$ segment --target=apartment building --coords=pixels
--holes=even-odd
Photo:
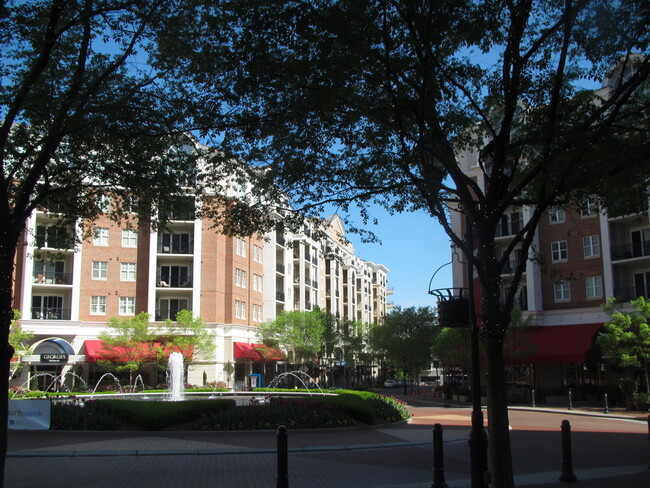
[[[524,317],[531,317],[536,328],[523,334],[520,340],[526,343],[525,353],[508,357],[507,362],[527,375],[518,379],[536,388],[577,387],[618,382],[615,373],[605,367],[599,349],[595,344],[596,334],[609,319],[602,306],[611,296],[624,303],[641,296],[648,297],[650,290],[650,202],[639,194],[636,204],[605,210],[597,207],[596,198],[587,198],[568,207],[550,208],[540,222],[529,255],[515,249],[501,277],[503,296],[509,291],[515,266],[526,260],[525,271],[516,294],[514,308],[522,311]],[[510,208],[495,230],[497,257],[501,257],[513,238],[530,218],[531,208]],[[465,150],[458,159],[464,172],[474,178],[481,187],[485,186],[485,176],[478,163],[478,153]],[[453,260],[453,287],[468,289],[465,265]],[[452,211],[452,227],[461,236],[464,228],[463,215]],[[614,81],[622,73],[614,71],[610,78],[606,79],[599,93],[606,97]]]
[[[74,242],[76,228],[58,226],[56,208],[38,210],[30,217],[25,234],[25,242],[18,252],[16,266],[15,307],[20,311],[22,328],[35,334],[29,353],[17,365],[11,385],[21,385],[38,376],[43,387],[57,375],[94,385],[104,372],[96,363],[100,356],[101,342],[97,339],[111,317],[126,317],[145,312],[157,323],[175,319],[177,311],[186,309],[201,317],[214,334],[216,351],[213,358],[193,357],[187,372],[187,383],[222,382],[230,386],[241,386],[250,375],[272,376],[278,356],[260,354],[255,329],[261,322],[272,319],[285,310],[311,310],[317,306],[343,318],[372,322],[386,313],[386,286],[388,269],[356,258],[353,247],[334,240],[332,230],[317,238],[308,227],[298,233],[276,231],[267,236],[229,237],[215,232],[208,223],[194,217],[193,209],[181,204],[169,216],[169,225],[156,230],[134,218],[117,223],[104,216],[97,219],[87,233]],[[164,382],[164,372],[149,371],[146,383]],[[324,251],[332,245],[343,256],[342,260],[329,259]],[[341,221],[334,219],[338,226],[336,231],[343,235]]]

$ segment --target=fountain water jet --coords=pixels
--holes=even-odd
[[[168,362],[168,379],[170,394],[170,401],[182,401],[184,398],[184,359],[182,353],[178,352],[172,352],[169,357]]]
[[[282,373],[276,377],[269,383],[268,387],[271,388],[275,387],[284,380],[288,378],[292,377],[296,379],[302,384],[305,389],[310,390],[317,388],[321,394],[324,393],[319,384],[308,374],[302,371],[296,370]],[[303,378],[308,379],[308,384],[304,381],[303,382]],[[308,385],[309,384],[315,386],[310,389]],[[309,391],[310,395],[313,393]]]

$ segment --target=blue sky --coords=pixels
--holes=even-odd
[[[376,226],[369,225],[365,228],[374,232],[382,243],[362,243],[357,235],[351,234],[345,235],[355,247],[357,255],[365,260],[384,265],[389,268],[389,287],[394,287],[394,294],[387,299],[404,308],[412,306],[436,306],[435,298],[428,294],[429,282],[438,268],[451,261],[451,252],[449,239],[437,221],[424,212],[406,213],[391,215],[378,206],[370,209],[371,216],[377,218],[380,223]],[[451,265],[446,265],[437,273],[431,288],[444,288],[452,286]]]

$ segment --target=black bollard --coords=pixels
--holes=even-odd
[[[608,401],[608,397],[607,393],[604,393],[604,412],[602,413],[609,414]]]
[[[287,428],[284,426],[279,426],[276,433],[277,441],[277,477],[276,488],[289,488],[288,479],[288,439]]]
[[[563,420],[561,425],[562,435],[562,473],[559,478],[559,481],[566,482],[576,482],[577,478],[573,472],[571,445],[571,428],[568,420]]]
[[[531,392],[531,399],[532,397],[531,405],[534,409],[536,407],[535,394],[535,389],[532,389]]]
[[[648,425],[648,429],[649,435],[650,437],[650,415],[648,415],[647,421]],[[650,469],[650,464],[649,462],[648,469]]]
[[[568,391],[568,410],[573,410],[573,409],[572,390],[570,388]]]
[[[442,424],[436,423],[433,428],[433,483],[431,484],[431,488],[448,488],[444,478],[444,468],[443,443]]]

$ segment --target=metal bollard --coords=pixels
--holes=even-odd
[[[608,402],[608,397],[607,393],[604,393],[604,411],[603,413],[607,414],[609,413]]]
[[[571,428],[568,420],[563,420],[561,425],[562,435],[562,473],[559,478],[559,481],[564,482],[576,482],[577,478],[573,472],[571,445]]]
[[[433,428],[433,482],[430,488],[448,488],[444,478],[444,468],[443,445],[443,433],[441,424],[436,423]]]
[[[650,437],[650,415],[648,415],[647,421],[648,425],[648,429],[649,435]],[[650,471],[650,464],[649,462],[648,468]]]
[[[568,402],[569,402],[568,406],[568,410],[573,410],[572,392],[572,391],[570,388],[568,391]]]
[[[531,392],[532,401],[531,402],[531,407],[535,408],[536,407],[535,394],[535,389],[532,389]]]
[[[277,441],[277,477],[276,488],[289,488],[288,479],[288,435],[286,426],[279,426],[276,433]]]

